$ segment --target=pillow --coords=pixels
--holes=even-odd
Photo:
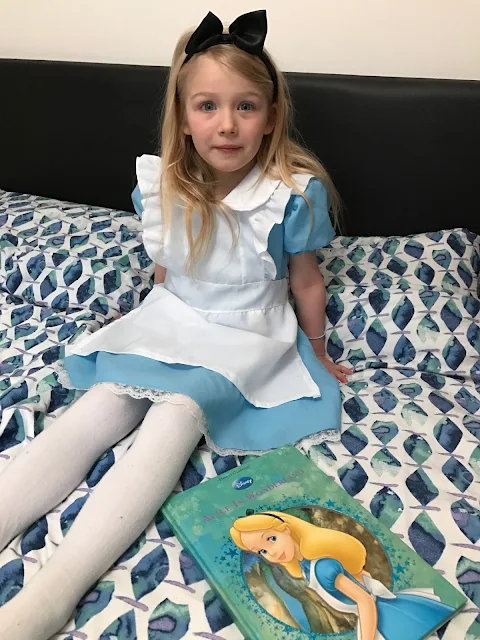
[[[336,237],[328,247],[319,253],[326,284],[342,284],[346,286],[373,285],[384,288],[421,289],[428,287],[439,287],[448,292],[467,291],[478,295],[477,291],[480,266],[479,236],[464,229],[448,230],[402,237]]]
[[[329,297],[326,310],[327,320],[327,352],[334,361],[347,361],[358,370],[364,368],[395,368],[419,370],[427,374],[446,374],[471,377],[480,383],[480,302],[477,296],[479,261],[478,236],[464,230],[456,229],[407,237],[375,238],[360,238],[338,237],[327,247],[318,252],[319,265],[325,280]]]
[[[78,205],[29,195],[14,197],[7,192],[0,200],[4,205],[5,213],[0,240],[1,251],[0,272],[4,292],[14,297],[16,301],[51,309],[56,312],[89,311],[108,318],[127,312],[136,307],[149,291],[153,267],[141,243],[141,224],[133,214],[94,206]]]

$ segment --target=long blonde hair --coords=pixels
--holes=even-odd
[[[359,574],[364,568],[366,560],[366,550],[363,544],[354,537],[346,533],[331,529],[321,528],[288,513],[273,511],[266,513],[258,513],[236,519],[230,531],[230,535],[235,544],[244,551],[249,551],[242,541],[241,533],[245,532],[270,530],[283,531],[288,527],[294,541],[298,544],[302,556],[308,560],[313,560],[323,557],[332,558],[338,560],[346,571],[353,575]],[[298,578],[302,577],[302,571],[298,560],[295,558],[287,563],[281,563],[292,576]],[[272,517],[269,513],[278,517]]]
[[[186,80],[190,64],[183,64],[186,58],[185,47],[193,31],[188,31],[180,37],[174,51],[163,109],[161,136],[162,171],[160,177],[162,212],[167,230],[171,223],[171,212],[175,203],[182,202],[189,249],[187,269],[191,271],[196,262],[206,254],[216,226],[215,209],[226,218],[233,235],[234,229],[229,210],[214,195],[214,174],[211,168],[197,153],[190,137],[184,134],[183,125],[185,116],[184,99]],[[304,195],[291,177],[295,173],[310,174],[319,178],[327,189],[334,223],[338,223],[340,200],[331,178],[316,157],[294,141],[289,133],[292,129],[292,107],[287,85],[283,75],[269,56],[278,78],[278,97],[276,103],[276,123],[272,133],[265,136],[257,156],[257,160],[261,169],[260,179],[266,176],[275,179],[280,179],[299,194]],[[256,84],[271,105],[273,93],[273,83],[265,65],[260,59],[230,44],[220,44],[194,56],[208,56]],[[192,220],[194,210],[200,214],[200,230],[194,239]],[[309,205],[311,211],[310,201],[303,196]]]

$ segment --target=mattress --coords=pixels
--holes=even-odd
[[[328,350],[331,357],[356,368],[348,384],[343,385],[342,441],[309,447],[303,452],[469,598],[466,608],[437,635],[445,640],[480,637],[480,530],[479,499],[480,453],[480,303],[478,299],[478,237],[460,229],[407,238],[337,238],[318,258],[328,289]],[[57,369],[65,346],[137,306],[150,291],[153,267],[142,245],[140,219],[134,214],[0,190],[0,394],[0,471],[80,395],[62,386]],[[200,570],[169,529],[160,513],[135,543],[85,596],[64,631],[54,638],[91,640],[188,638],[233,639],[242,637]],[[65,501],[17,538],[0,554],[0,605],[12,597],[46,562],[105,473],[123,455],[135,436],[135,432],[103,455],[83,482]],[[184,490],[243,463],[243,457],[217,455],[200,443],[184,471],[175,491]]]

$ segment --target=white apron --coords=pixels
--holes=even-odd
[[[140,306],[122,318],[68,347],[66,355],[88,355],[98,351],[120,354],[134,354],[164,362],[203,367],[217,372],[232,382],[249,402],[257,407],[269,408],[304,397],[320,397],[320,391],[298,353],[296,344],[298,327],[296,316],[288,300],[288,284],[286,279],[275,280],[277,268],[267,249],[269,235],[274,225],[282,223],[292,190],[280,181],[266,178],[256,183],[261,171],[256,166],[223,201],[234,211],[238,226],[237,242],[232,247],[232,235],[224,218],[219,213],[217,227],[208,255],[197,265],[194,278],[187,276],[184,269],[188,249],[181,206],[174,207],[171,230],[168,236],[164,234],[158,189],[161,160],[155,156],[143,156],[137,159],[137,172],[144,210],[142,218],[144,246],[150,258],[168,270],[164,285],[156,285]],[[293,177],[303,191],[312,176],[299,174]],[[194,233],[198,226],[198,218],[194,218]]]

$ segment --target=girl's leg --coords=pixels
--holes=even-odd
[[[85,477],[93,463],[110,447],[131,432],[142,420],[151,404],[148,400],[138,400],[126,395],[119,396],[100,386],[90,390],[32,441],[7,467],[0,476],[0,551],[14,538],[40,517],[56,506],[78,486]]]
[[[186,403],[177,405],[166,402],[150,408],[130,449],[105,475],[77,517],[71,529],[51,558],[19,594],[0,609],[0,640],[46,640],[61,629],[70,617],[76,605],[84,594],[137,538],[146,528],[163,502],[173,489],[201,436],[196,406],[186,398]]]

